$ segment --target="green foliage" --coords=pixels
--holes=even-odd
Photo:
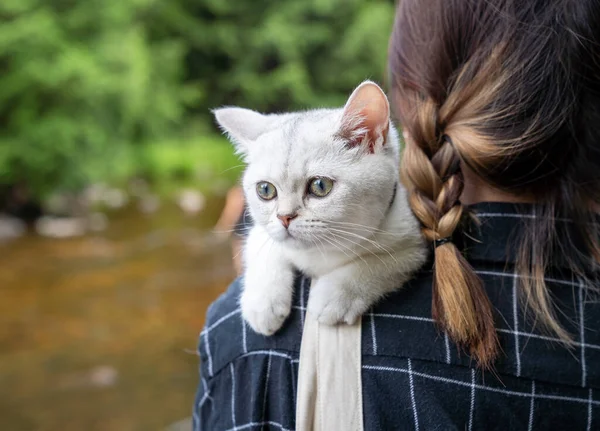
[[[187,182],[197,180],[209,186],[223,180],[231,183],[238,177],[242,167],[241,162],[234,153],[231,145],[225,138],[214,136],[188,141],[165,141],[144,145],[135,157],[139,165],[138,171],[155,185]]]
[[[120,181],[139,174],[158,182],[181,178],[190,180],[198,173],[194,158],[203,155],[207,164],[238,163],[227,145],[210,137],[216,133],[208,109],[222,105],[241,105],[265,111],[341,105],[350,90],[364,78],[383,80],[388,37],[393,17],[393,1],[385,0],[1,0],[0,15],[0,185],[24,180],[40,195],[57,188],[78,188],[92,181]],[[207,157],[206,148],[219,148]]]
[[[394,13],[394,2],[390,0],[243,0],[205,0],[198,2],[187,0],[176,0],[162,3],[167,28],[182,35],[191,44],[188,59],[188,73],[200,80],[206,98],[203,106],[242,105],[265,111],[277,111],[319,106],[333,106],[342,104],[353,87],[368,77],[380,81],[384,78],[388,40]]]
[[[0,172],[2,182],[25,180],[36,190],[43,192],[54,187],[76,187],[87,181],[111,174],[112,166],[131,146],[172,134],[183,122],[186,97],[182,65],[185,48],[184,41],[175,37],[152,40],[143,14],[152,7],[153,1],[92,0],[76,1],[3,0],[0,7],[3,23],[0,27],[0,63],[4,66],[0,81]]]

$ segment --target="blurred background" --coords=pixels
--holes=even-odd
[[[351,90],[365,78],[384,81],[387,44],[395,7],[391,0],[0,0],[0,430],[148,430],[187,429],[198,375],[197,338],[208,306],[235,276],[229,232],[241,208],[235,186],[243,167],[213,123],[209,108],[225,105],[240,105],[267,112],[342,105]]]

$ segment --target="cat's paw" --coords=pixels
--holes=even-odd
[[[359,295],[341,286],[334,284],[327,284],[318,282],[311,291],[307,307],[309,312],[321,323],[330,325],[334,325],[340,323],[354,324],[371,305],[364,299],[364,295]]]
[[[272,335],[281,327],[291,311],[291,295],[287,295],[280,292],[279,294],[272,294],[273,291],[282,290],[272,286],[270,294],[242,294],[240,304],[243,318],[255,332],[265,335]],[[261,289],[263,293],[268,289]]]

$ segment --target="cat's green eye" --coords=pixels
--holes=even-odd
[[[270,182],[262,181],[264,182],[259,182],[256,186],[257,195],[264,200],[270,200],[274,199],[277,195],[277,191],[274,185]]]
[[[315,177],[310,179],[308,185],[308,193],[314,196],[319,197],[324,197],[328,195],[331,191],[334,183],[332,179],[325,177]]]

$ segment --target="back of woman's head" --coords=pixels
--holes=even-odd
[[[596,212],[600,205],[600,1],[591,0],[400,0],[390,47],[390,69],[394,106],[403,127],[410,137],[407,141],[402,162],[403,179],[411,193],[411,206],[422,223],[425,237],[436,244],[433,312],[436,319],[458,343],[466,346],[482,365],[489,366],[498,351],[490,303],[472,269],[452,242],[443,241],[452,236],[464,216],[463,207],[459,200],[463,187],[463,169],[467,169],[494,188],[535,201],[535,211],[522,244],[518,268],[524,275],[522,285],[526,304],[534,310],[537,320],[568,342],[570,337],[557,322],[543,276],[553,255],[561,253],[577,277],[586,278],[592,261],[600,258]],[[570,219],[566,229],[558,228],[557,219]]]

